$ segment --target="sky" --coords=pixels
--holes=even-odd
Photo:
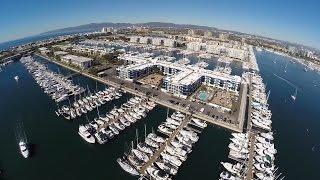
[[[122,0],[111,1],[105,0],[1,0],[0,21],[0,42],[4,42],[42,33],[47,31],[90,23],[113,22],[127,22],[131,23],[152,22],[167,22],[188,24],[205,25],[228,30],[232,30],[247,33],[298,43],[314,47],[320,49],[320,1],[273,0],[221,0],[219,1],[211,0]]]

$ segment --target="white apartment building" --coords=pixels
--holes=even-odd
[[[65,62],[66,63],[74,65],[81,68],[81,69],[85,69],[91,67],[91,66],[93,59],[85,57],[72,55],[66,55],[61,57],[61,61]]]
[[[131,36],[130,38],[130,42],[133,43],[139,43],[139,37],[137,36]]]
[[[139,43],[142,44],[150,44],[151,40],[150,37],[140,37],[140,39]]]
[[[187,49],[190,50],[194,51],[198,51],[202,50],[205,45],[204,43],[195,42],[191,42],[187,44]]]
[[[164,42],[163,45],[167,47],[175,47],[176,45],[176,41],[172,39],[166,38],[165,40],[164,38]]]
[[[163,41],[163,39],[161,38],[154,37],[156,38],[152,38],[152,44],[157,46],[161,46]]]

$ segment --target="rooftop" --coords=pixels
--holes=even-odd
[[[68,59],[73,61],[82,62],[86,62],[94,60],[91,58],[80,56],[70,55],[66,55],[62,57],[65,59]]]

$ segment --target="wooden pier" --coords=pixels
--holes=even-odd
[[[190,121],[191,116],[187,116],[182,122],[179,126],[166,140],[160,147],[151,157],[147,163],[143,165],[139,171],[140,174],[145,175],[146,171],[146,169],[156,161],[160,155],[165,149],[166,146],[172,141],[182,128],[186,126]]]
[[[252,180],[253,178],[253,160],[255,153],[255,148],[256,134],[252,132],[250,132],[250,148],[249,152],[248,167],[246,176],[246,180]]]

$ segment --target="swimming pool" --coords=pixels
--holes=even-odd
[[[200,91],[198,94],[197,98],[202,101],[207,101],[210,95],[208,92],[204,91]]]

